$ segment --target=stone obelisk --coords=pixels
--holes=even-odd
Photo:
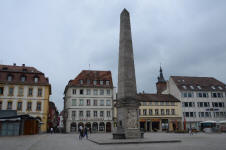
[[[139,111],[138,113],[140,103],[139,102],[136,98],[137,91],[136,87],[136,83],[133,52],[132,41],[130,21],[130,17],[129,12],[125,9],[121,12],[120,19],[120,31],[119,52],[118,75],[118,91],[116,107],[117,107],[117,130],[113,135],[113,139],[118,139],[141,138],[141,133],[139,127]]]

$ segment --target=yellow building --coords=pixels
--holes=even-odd
[[[140,118],[139,116],[140,122],[140,128],[144,130],[145,131],[172,131],[181,130],[182,121],[181,118],[181,105],[179,100],[173,96],[172,95],[156,94],[138,94],[138,98],[140,101],[141,105],[139,108],[139,112]]]
[[[178,99],[171,95],[157,94],[138,94],[136,98],[140,100],[139,115],[140,129],[146,131],[146,132],[159,131],[166,131],[173,132],[171,131],[181,130],[182,125],[181,106],[180,102]],[[114,107],[114,122],[115,122],[114,126],[116,126],[117,114],[117,109],[118,108]]]
[[[47,130],[48,107],[50,94],[51,94],[51,86],[49,83],[48,78],[46,78],[44,74],[33,67],[28,67],[23,64],[22,66],[18,66],[14,65],[0,65],[0,110],[17,110],[17,115],[22,115],[27,114],[40,120],[40,132],[46,132]]]

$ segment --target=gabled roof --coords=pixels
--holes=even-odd
[[[157,102],[155,101],[160,102],[180,102],[180,100],[173,96],[169,94],[152,94],[146,93],[144,94],[137,94],[137,99],[138,99],[142,102]]]
[[[0,65],[0,83],[7,84],[15,84],[32,85],[50,85],[49,82],[48,78],[45,77],[43,73],[37,70],[36,68],[32,67],[28,67],[23,64],[22,66],[10,65]],[[7,78],[9,75],[13,77],[12,80],[13,81],[8,81]],[[22,82],[21,79],[22,76],[25,76],[26,80]],[[38,82],[35,82],[34,79],[36,77],[38,78]]]
[[[175,83],[179,90],[186,91],[226,91],[226,85],[222,82],[212,77],[198,77],[180,76],[171,76],[172,79]]]
[[[112,89],[113,85],[111,71],[105,71],[89,70],[83,70],[78,74],[80,75],[76,76],[74,80],[70,80],[68,84],[68,86],[86,87],[111,87]],[[94,85],[93,81],[95,80],[97,83],[98,84]],[[106,85],[106,81],[109,81],[109,85]],[[100,81],[103,81],[103,85],[100,84]],[[81,79],[83,83],[81,84],[80,85],[80,81]],[[89,79],[89,83],[88,81]]]

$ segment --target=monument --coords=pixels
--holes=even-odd
[[[136,98],[137,91],[136,87],[136,83],[133,52],[132,41],[130,21],[130,17],[129,12],[125,9],[121,12],[120,19],[120,31],[119,52],[118,75],[118,91],[116,107],[117,107],[117,129],[113,134],[113,139],[121,139],[142,138],[144,134],[140,132],[139,125],[139,108],[140,104],[138,100]]]

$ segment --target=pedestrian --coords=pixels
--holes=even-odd
[[[189,131],[190,136],[193,135],[192,128],[190,128]]]
[[[84,130],[84,135],[86,138],[87,140],[88,138],[88,131],[86,126]]]
[[[52,126],[50,130],[51,134],[53,133],[53,129]]]
[[[79,128],[79,140],[82,140],[83,136],[83,127],[81,125]]]

